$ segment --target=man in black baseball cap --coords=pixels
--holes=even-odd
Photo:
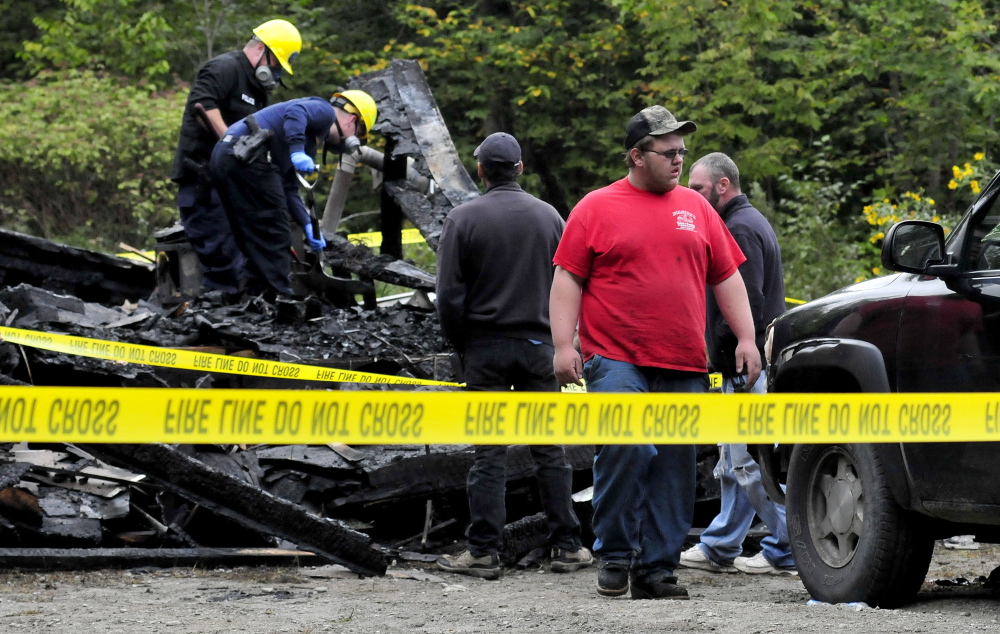
[[[519,143],[512,135],[502,132],[498,132],[488,136],[475,150],[473,154],[480,164],[490,165],[503,164],[513,165],[521,162],[521,149]]]
[[[445,220],[437,252],[437,305],[442,331],[461,355],[467,391],[558,391],[551,361],[554,352],[549,325],[548,301],[553,272],[552,260],[565,223],[553,207],[522,190],[516,180],[523,170],[520,145],[512,135],[500,132],[489,135],[473,152],[478,161],[477,172],[486,187],[486,194],[453,208]],[[506,445],[477,445],[467,488],[471,521],[467,534],[468,550],[456,556],[441,556],[436,565],[446,571],[492,579],[501,576],[499,557],[505,514]],[[534,445],[530,447],[550,534],[552,572],[570,572],[591,565],[594,557],[580,542],[580,524],[572,508],[572,471],[561,445]]]

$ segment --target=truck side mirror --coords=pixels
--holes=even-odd
[[[941,225],[926,221],[911,220],[899,222],[891,227],[883,242],[881,257],[882,266],[890,270],[913,273],[926,273],[930,266],[943,263],[945,258],[944,231]]]

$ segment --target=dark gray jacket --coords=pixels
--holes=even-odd
[[[438,311],[443,333],[461,351],[469,339],[479,335],[497,335],[552,342],[548,306],[554,268],[552,263],[565,223],[552,206],[523,191],[518,184],[513,182],[493,186],[483,195],[453,209],[446,217],[437,252],[437,297]]]
[[[756,343],[764,365],[763,348],[766,328],[774,318],[785,311],[783,276],[780,250],[774,231],[763,215],[750,204],[746,195],[739,195],[728,203],[718,212],[748,260],[738,268],[746,287],[756,332]],[[707,324],[706,337],[710,360],[715,370],[720,372],[727,378],[735,375],[735,351],[737,339],[723,317],[713,293],[709,292],[707,296]]]

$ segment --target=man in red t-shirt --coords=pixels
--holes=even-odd
[[[698,129],[692,121],[679,121],[661,105],[638,112],[627,124],[625,144],[628,177],[589,194],[574,208],[554,259],[556,267],[550,298],[550,315],[554,346],[554,371],[561,384],[577,384],[585,377],[589,392],[705,392],[709,388],[705,347],[706,285],[711,286],[722,312],[737,338],[736,369],[747,372],[750,387],[756,380],[761,368],[747,293],[737,267],[746,260],[722,220],[700,194],[678,184],[686,151],[683,136]],[[692,445],[604,445],[598,449],[594,464],[594,552],[600,556],[597,587],[599,594],[616,597],[630,591],[634,599],[688,599],[674,574],[693,516],[696,480],[696,447]],[[582,359],[572,344],[578,321]]]

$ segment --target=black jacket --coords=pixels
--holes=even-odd
[[[728,203],[718,212],[748,260],[739,267],[748,295],[756,333],[756,343],[764,365],[763,349],[766,326],[785,310],[783,276],[780,249],[774,231],[762,214],[750,205],[747,195],[739,195]],[[713,293],[709,292],[707,296],[707,325],[706,336],[710,360],[715,370],[727,377],[735,376],[735,351],[737,339],[723,317]]]
[[[548,307],[554,268],[552,263],[565,223],[552,206],[523,191],[516,182],[493,186],[483,195],[453,209],[446,217],[437,252],[437,296],[438,312],[444,334],[460,351],[469,339],[478,335],[495,334],[552,343]]]
[[[268,105],[269,94],[260,84],[254,75],[254,68],[241,49],[220,55],[205,63],[199,70],[191,88],[183,116],[171,179],[180,184],[194,183],[197,179],[197,173],[184,159],[189,158],[195,163],[207,163],[217,140],[214,131],[206,131],[194,117],[193,104],[200,103],[207,110],[218,109],[227,127],[249,115],[255,113]]]

